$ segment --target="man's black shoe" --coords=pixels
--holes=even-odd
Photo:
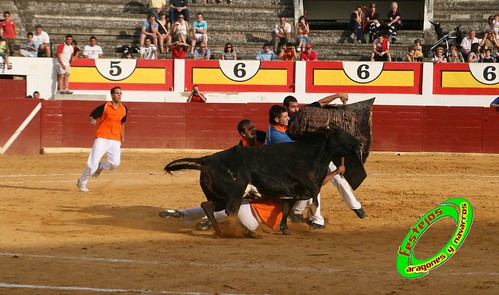
[[[362,207],[358,209],[352,209],[360,219],[364,219],[366,216],[365,212]]]

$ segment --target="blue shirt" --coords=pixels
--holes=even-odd
[[[196,33],[198,33],[197,29],[199,28],[200,29],[207,29],[208,27],[207,23],[205,22],[207,21],[200,21],[202,22],[194,21],[193,23],[193,27],[196,28]]]
[[[496,97],[494,101],[491,102],[491,104],[499,104],[499,97]]]
[[[269,126],[265,140],[265,144],[270,144],[288,142],[293,142],[293,140],[289,137],[287,133],[279,130],[275,128],[275,126],[271,124]]]
[[[147,32],[152,33],[151,26],[151,25],[148,20],[145,20],[143,24],[143,25],[146,29]],[[154,24],[154,28],[156,28],[156,29],[159,27],[158,23],[155,22]]]
[[[260,50],[256,56],[256,59],[261,61],[265,60],[266,61],[274,60],[276,59],[275,54],[271,49],[267,54],[264,49]]]

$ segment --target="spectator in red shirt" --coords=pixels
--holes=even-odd
[[[309,43],[307,43],[306,47],[305,45],[305,50],[301,52],[300,56],[300,60],[303,61],[314,61],[318,60],[318,56],[316,52],[312,50],[312,45]]]
[[[192,91],[187,100],[188,104],[190,102],[195,102],[206,103],[207,101],[206,97],[201,93],[199,91],[199,87],[198,85],[194,85],[192,89]]]
[[[9,11],[4,11],[3,16],[5,20],[0,23],[0,34],[4,39],[7,44],[8,50],[8,54],[11,56],[15,55],[14,54],[14,48],[16,36],[16,26],[15,21],[11,20],[11,16]]]
[[[172,54],[172,59],[185,59],[186,53],[189,47],[190,46],[186,43],[181,41],[177,41],[173,43],[170,50]]]

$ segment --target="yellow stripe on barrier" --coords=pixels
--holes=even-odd
[[[96,68],[92,67],[71,67],[71,83],[119,83],[142,84],[162,84],[166,83],[166,70],[163,68],[136,68],[134,72],[128,77],[123,80],[119,81],[113,81],[108,79],[104,77],[98,72]]]
[[[222,84],[233,85],[263,85],[267,86],[274,85],[287,85],[288,71],[285,69],[260,69],[256,75],[247,81],[241,82],[231,80],[224,75],[222,71],[218,68],[193,68],[192,79],[194,84],[214,84],[218,85]]]
[[[442,71],[442,76],[441,85],[444,89],[445,87],[470,88],[494,88],[499,89],[499,84],[493,85],[487,85],[480,82],[476,80],[470,72],[466,71]]]
[[[352,80],[346,75],[344,71],[340,69],[336,70],[329,69],[323,70],[317,68],[314,72],[314,86],[387,86],[391,87],[395,86],[400,87],[414,87],[414,71],[410,70],[406,71],[383,70],[381,74],[374,81],[367,83],[358,83]]]

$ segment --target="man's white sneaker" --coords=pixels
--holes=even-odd
[[[92,178],[98,178],[98,177],[102,171],[103,170],[102,165],[99,161],[99,164],[97,170],[92,174]]]
[[[81,192],[89,192],[89,189],[84,184],[80,183],[80,180],[78,179],[76,184],[78,188]]]

